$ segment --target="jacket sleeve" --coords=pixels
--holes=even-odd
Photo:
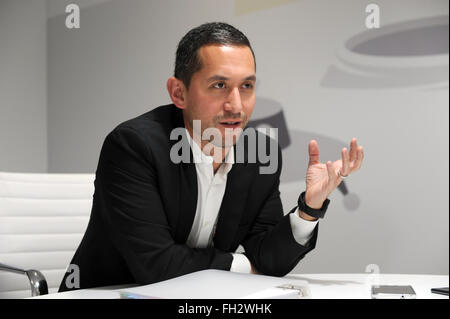
[[[281,149],[278,146],[279,165],[274,177],[274,183],[259,212],[254,222],[242,243],[246,255],[254,267],[261,273],[273,276],[283,276],[290,272],[306,254],[314,248],[316,243],[318,231],[318,223],[313,232],[311,239],[304,245],[299,244],[294,238],[291,225],[289,215],[298,211],[296,206],[286,215],[284,215],[279,189],[281,169],[282,165]]]
[[[229,270],[233,259],[232,255],[214,248],[191,248],[184,244],[177,244],[172,237],[171,231],[159,193],[158,186],[158,176],[155,169],[151,151],[147,146],[139,132],[132,128],[122,126],[114,130],[105,140],[101,153],[95,181],[95,201],[111,241],[116,249],[126,262],[131,273],[138,284],[147,284],[183,275],[192,272],[207,269],[216,269]]]

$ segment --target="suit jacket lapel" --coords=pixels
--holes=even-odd
[[[198,192],[197,177],[194,163],[179,163],[179,182],[177,187],[179,194],[179,216],[177,224],[176,238],[177,242],[182,243],[186,242],[193,224],[197,206]]]
[[[215,247],[225,251],[229,251],[233,242],[236,233],[239,227],[240,222],[245,211],[250,184],[253,178],[254,171],[249,163],[247,154],[244,154],[244,163],[236,163],[236,144],[234,147],[235,162],[227,177],[227,183],[225,192],[219,212],[219,215],[216,227],[216,231],[213,239]]]
[[[198,195],[197,177],[196,173],[195,164],[193,160],[193,155],[186,136],[183,136],[182,141],[187,143],[190,154],[190,160],[187,164],[182,162],[174,165],[176,165],[178,170],[177,179],[174,183],[173,188],[174,200],[178,200],[178,207],[177,211],[178,215],[174,237],[177,243],[185,243],[189,235],[194,219],[196,211]],[[172,129],[180,127],[185,128],[182,112],[174,106],[173,109],[174,111],[172,120],[173,124]],[[171,141],[171,147],[172,147],[180,141]]]

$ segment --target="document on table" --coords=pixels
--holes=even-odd
[[[137,287],[118,290],[121,298],[140,299],[151,299],[155,298],[174,299],[284,299],[311,298],[307,281],[297,279],[246,274],[220,270],[203,270],[153,284]]]

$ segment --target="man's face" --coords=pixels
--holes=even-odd
[[[200,48],[198,53],[202,64],[201,70],[193,74],[189,88],[186,93],[186,106],[184,113],[186,127],[192,134],[193,126],[193,120],[201,120],[201,134],[208,128],[216,128],[222,136],[222,147],[225,143],[225,130],[237,132],[236,129],[244,129],[247,124],[253,110],[255,102],[255,66],[253,56],[249,47],[245,46],[206,45]],[[236,137],[233,144],[237,141]]]

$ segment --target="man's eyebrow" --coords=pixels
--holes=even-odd
[[[226,81],[231,79],[229,78],[224,76],[218,75],[213,75],[207,79],[207,82],[220,81]],[[256,81],[256,76],[254,75],[252,75],[245,78],[244,81]]]

